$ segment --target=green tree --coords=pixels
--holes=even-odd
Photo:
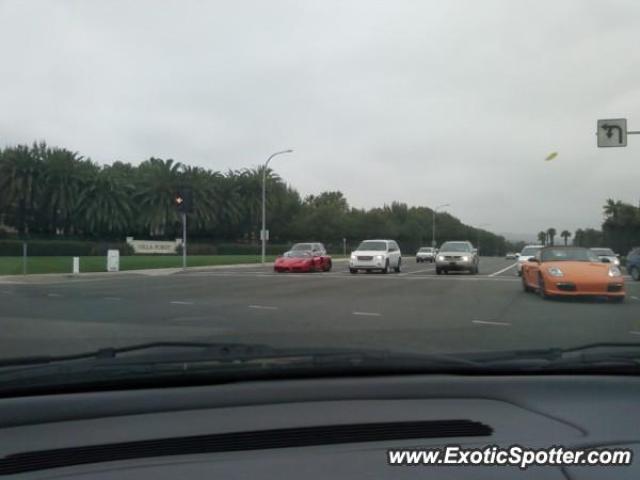
[[[119,173],[116,167],[107,166],[95,172],[84,187],[78,198],[78,211],[83,223],[83,230],[88,234],[98,236],[107,236],[112,237],[130,234],[133,220],[133,207],[132,196],[134,187],[130,180]]]
[[[549,240],[549,244],[552,245],[554,245],[554,240],[556,233],[557,233],[555,228],[551,227],[546,231]]]
[[[5,148],[0,154],[0,188],[2,204],[2,212],[7,217],[6,221],[14,226],[21,235],[29,232],[29,225],[36,203],[39,183],[39,179],[42,173],[42,167],[40,159],[34,155],[27,145]]]
[[[171,232],[179,220],[174,201],[175,194],[180,185],[181,175],[183,168],[182,164],[171,159],[165,160],[153,157],[139,165],[139,176],[134,199],[139,203],[139,212],[146,231],[152,236],[163,236]]]
[[[546,245],[547,235],[548,234],[544,231],[540,231],[537,236],[538,242],[542,245]]]
[[[568,240],[571,236],[571,232],[570,232],[567,230],[563,230],[560,235],[563,239],[564,241],[564,245],[567,246],[568,244]]]

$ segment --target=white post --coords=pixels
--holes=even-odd
[[[183,232],[182,245],[182,268],[186,270],[187,262],[187,218],[186,213],[182,213]]]
[[[79,257],[73,257],[73,274],[79,274],[80,270],[80,261]]]

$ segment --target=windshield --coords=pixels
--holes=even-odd
[[[442,245],[440,249],[441,252],[470,252],[471,248],[469,244],[465,243],[453,242],[447,242]]]
[[[376,241],[363,241],[357,248],[358,251],[387,251],[387,246],[386,242]]]
[[[605,248],[591,248],[592,252],[599,256],[615,256],[615,254],[611,249]]]
[[[299,350],[306,359],[322,349],[377,350],[385,359],[406,353],[463,357],[467,354],[562,349],[593,343],[640,342],[640,257],[628,253],[640,244],[640,1],[388,0],[261,1],[141,0],[134,1],[4,0],[0,4],[3,76],[0,91],[0,359],[57,357],[101,350],[93,375],[118,379],[100,368],[114,348],[170,342],[252,345]],[[178,353],[172,348],[121,354],[171,360]],[[357,360],[333,366],[347,380]],[[259,372],[277,364],[257,361],[246,366]],[[242,354],[222,346],[230,362]],[[540,260],[582,264],[542,265]]]
[[[292,251],[288,252],[286,256],[292,258],[307,258],[312,257],[312,253],[311,251],[307,251],[295,250],[297,251]]]
[[[599,262],[598,258],[591,250],[584,248],[544,248],[542,252],[541,258],[543,262],[573,261],[586,262]]]
[[[292,246],[291,251],[292,252],[306,251],[310,251],[313,250],[313,245],[308,243],[300,243]]]

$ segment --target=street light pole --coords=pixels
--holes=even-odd
[[[435,224],[437,210],[439,209],[451,205],[448,203],[444,204],[439,205],[433,209],[432,220],[432,247],[435,248],[436,246],[436,237],[435,233],[436,223]]]
[[[262,220],[261,239],[262,243],[261,248],[261,262],[264,266],[265,262],[266,248],[266,174],[268,166],[270,162],[275,156],[288,153],[292,153],[294,151],[292,149],[276,152],[269,156],[263,167],[262,184]]]

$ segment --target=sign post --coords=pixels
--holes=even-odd
[[[182,225],[183,229],[182,238],[182,268],[186,270],[187,262],[187,215],[183,211],[182,215]]]
[[[73,261],[72,270],[74,275],[77,274],[79,274],[80,270],[80,258],[78,257],[73,257]]]
[[[27,275],[27,242],[23,240],[22,248],[23,246],[23,252],[22,271],[23,275]]]
[[[627,135],[640,134],[640,131],[631,131],[627,130],[627,119],[623,118],[619,118],[617,119],[601,119],[597,120],[597,145],[599,148],[620,147],[627,147]]]
[[[174,200],[178,211],[181,215],[182,223],[182,268],[186,270],[187,262],[187,213],[191,213],[192,209],[192,190],[188,187],[183,187],[178,190],[175,196]]]

